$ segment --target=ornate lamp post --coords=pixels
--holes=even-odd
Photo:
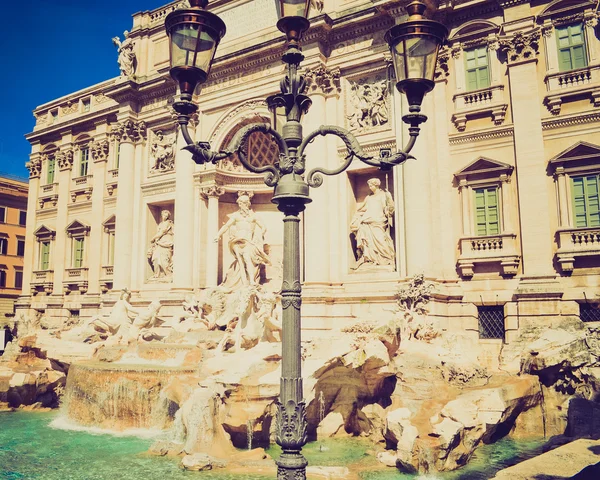
[[[245,169],[263,175],[265,183],[274,188],[273,201],[284,215],[284,247],[282,297],[283,316],[281,389],[277,415],[277,442],[282,448],[282,454],[277,461],[279,480],[305,480],[307,462],[300,450],[306,442],[307,420],[302,388],[301,361],[301,304],[299,215],[310,201],[309,189],[319,187],[323,182],[323,175],[337,175],[346,170],[355,158],[369,165],[387,170],[406,161],[419,133],[421,123],[428,119],[419,112],[424,95],[432,89],[438,51],[447,34],[447,29],[440,23],[423,17],[426,6],[418,0],[407,5],[408,21],[390,28],[385,37],[391,51],[397,78],[396,88],[407,95],[410,112],[402,117],[409,126],[409,140],[404,149],[385,157],[374,157],[365,153],[352,133],[340,127],[325,125],[304,137],[300,120],[312,103],[304,93],[306,83],[297,70],[304,58],[300,46],[303,33],[311,26],[307,18],[311,0],[276,0],[279,17],[277,26],[286,36],[287,44],[281,60],[287,65],[287,74],[280,83],[280,93],[267,99],[270,109],[285,109],[286,119],[281,135],[268,124],[254,124],[241,129],[226,150],[214,152],[207,142],[194,143],[187,130],[190,117],[199,108],[191,101],[194,90],[206,81],[216,49],[225,32],[225,25],[219,17],[205,10],[209,0],[190,0],[191,8],[173,11],[166,19],[165,24],[170,40],[171,76],[178,82],[181,94],[173,106],[178,115],[178,122],[194,161],[199,164],[217,162],[236,152]],[[336,135],[344,142],[348,153],[342,165],[332,171],[318,167],[305,174],[305,148],[317,135]],[[254,167],[248,162],[247,141],[252,132],[262,132],[272,136],[279,148],[280,156],[277,165]]]

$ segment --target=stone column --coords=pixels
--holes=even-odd
[[[538,43],[541,35],[536,31],[525,34],[518,32],[510,39],[503,41],[502,47],[507,54],[514,133],[517,180],[519,201],[523,274],[529,277],[553,275],[552,258],[552,250],[553,234],[546,210],[551,203],[548,186],[548,179],[543,173],[546,168],[541,119],[540,95],[538,82],[537,63]]]
[[[568,198],[567,179],[564,168],[564,167],[556,167],[555,173],[556,185],[559,203],[559,227],[564,228],[572,226],[570,220],[570,214]]]
[[[71,134],[63,137],[63,145],[66,145],[55,156],[57,166],[59,170],[58,175],[58,195],[56,221],[56,237],[54,243],[54,250],[51,254],[54,272],[53,295],[62,297],[63,293],[63,281],[65,273],[65,269],[71,267],[71,242],[67,235],[66,230],[68,218],[68,205],[71,200],[70,192],[71,188],[71,171],[73,164],[73,151],[71,145]]]
[[[206,286],[216,286],[218,282],[218,242],[214,242],[214,238],[216,237],[219,230],[219,197],[225,193],[224,189],[217,185],[212,185],[201,190],[201,198],[207,202],[207,207],[206,250],[205,258],[201,259],[205,264],[206,277],[205,280]]]
[[[146,127],[144,122],[135,122],[129,118],[115,125],[113,133],[120,143],[119,169],[117,191],[114,274],[113,279],[113,290],[119,290],[125,288],[130,288],[133,254],[133,234],[134,212],[134,185],[135,163],[135,144],[146,137]]]
[[[502,210],[502,224],[501,233],[514,233],[514,227],[512,215],[512,208],[514,207],[514,203],[512,200],[512,196],[510,186],[510,176],[508,175],[504,174],[500,176],[501,185],[500,183],[500,191]]]
[[[106,137],[106,133],[102,132],[90,145],[90,149],[92,161],[92,218],[94,223],[91,227],[87,249],[88,285],[88,294],[100,294],[100,280],[106,252],[103,249],[103,244],[102,239],[104,234],[104,230],[102,224],[104,220],[104,190],[106,171],[109,149],[109,142]]]
[[[592,11],[584,12],[584,24],[585,36],[587,40],[587,44],[589,59],[589,64],[593,65],[597,64],[600,59],[600,44],[597,40],[596,32],[599,21],[599,13]],[[596,5],[596,9],[598,9],[598,5]]]
[[[178,134],[175,161],[175,171],[176,183],[174,213],[175,232],[174,239],[173,264],[173,288],[182,291],[193,291],[193,270],[194,210],[195,203],[194,194],[194,176],[195,165],[191,153],[182,149],[187,145],[180,131]]]
[[[461,179],[459,186],[459,193],[461,198],[462,222],[463,236],[468,237],[472,235],[472,227],[473,217],[471,214],[471,201],[470,203],[471,190],[465,179]]]
[[[22,291],[27,295],[30,293],[33,271],[38,269],[34,262],[37,258],[36,251],[38,247],[37,240],[33,234],[36,228],[36,215],[40,184],[41,166],[42,162],[40,154],[37,152],[30,155],[30,161],[25,165],[30,171],[27,206],[26,235],[23,274],[23,285]]]

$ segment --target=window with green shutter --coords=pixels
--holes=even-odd
[[[50,241],[41,242],[40,253],[40,270],[48,270],[50,265]]]
[[[89,148],[85,147],[81,149],[80,154],[80,176],[87,176],[88,172],[89,150]]]
[[[47,165],[47,184],[51,184],[54,183],[55,171],[55,159],[52,155],[52,157],[49,157]]]
[[[584,33],[582,24],[576,24],[556,28],[556,32],[558,45],[559,67],[560,71],[567,71],[582,68],[587,66],[587,58],[586,54]]]
[[[475,231],[477,236],[490,235],[496,235],[500,233],[499,214],[498,187],[490,187],[484,188],[474,189],[475,199]]]
[[[576,228],[593,227],[600,226],[600,212],[599,189],[599,175],[589,175],[591,176],[572,177],[572,195],[574,215],[574,223]]]
[[[73,262],[73,268],[80,268],[83,266],[84,250],[84,237],[73,238],[73,247],[74,251]]]
[[[489,60],[487,47],[483,46],[471,49],[465,50],[466,72],[466,76],[467,90],[469,91],[490,87],[490,81]]]

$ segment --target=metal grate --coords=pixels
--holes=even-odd
[[[480,339],[499,339],[504,340],[505,331],[504,322],[504,306],[479,306],[478,309],[479,335]]]
[[[596,322],[600,321],[600,305],[596,304],[588,303],[583,303],[579,305],[580,309],[580,314],[579,312],[580,319],[584,322]]]

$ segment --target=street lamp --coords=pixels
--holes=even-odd
[[[181,95],[173,104],[188,150],[197,164],[214,163],[235,153],[246,169],[254,173],[263,174],[265,183],[274,188],[273,202],[284,215],[284,246],[282,294],[282,372],[277,413],[277,442],[283,449],[278,461],[278,480],[305,480],[307,462],[301,451],[307,439],[307,424],[301,373],[301,305],[299,215],[310,201],[309,189],[319,187],[323,182],[323,175],[337,175],[346,170],[355,158],[369,165],[387,170],[406,161],[419,133],[421,123],[428,119],[419,112],[424,95],[432,89],[438,50],[448,33],[446,27],[438,22],[424,18],[426,6],[419,0],[407,4],[408,20],[391,28],[384,36],[391,50],[397,81],[396,88],[407,96],[410,112],[401,118],[409,125],[409,140],[404,149],[382,157],[367,155],[351,132],[341,127],[326,125],[303,137],[301,118],[312,103],[305,93],[305,80],[297,71],[304,58],[300,46],[302,35],[310,26],[308,19],[310,0],[276,0],[279,19],[277,26],[286,36],[287,44],[281,60],[287,65],[287,74],[280,83],[280,93],[269,97],[267,101],[273,115],[284,112],[286,120],[280,133],[267,124],[253,124],[240,129],[226,150],[213,151],[207,142],[193,143],[187,128],[190,117],[199,108],[191,101],[194,90],[206,81],[218,43],[225,34],[225,25],[217,16],[205,10],[208,0],[190,0],[190,8],[172,11],[164,21],[170,39],[171,75],[178,83]],[[318,135],[331,135],[339,137],[348,149],[345,161],[336,169],[314,168],[305,175],[305,148]],[[248,162],[248,138],[254,131],[270,135],[278,145],[280,155],[278,164],[256,167]]]

